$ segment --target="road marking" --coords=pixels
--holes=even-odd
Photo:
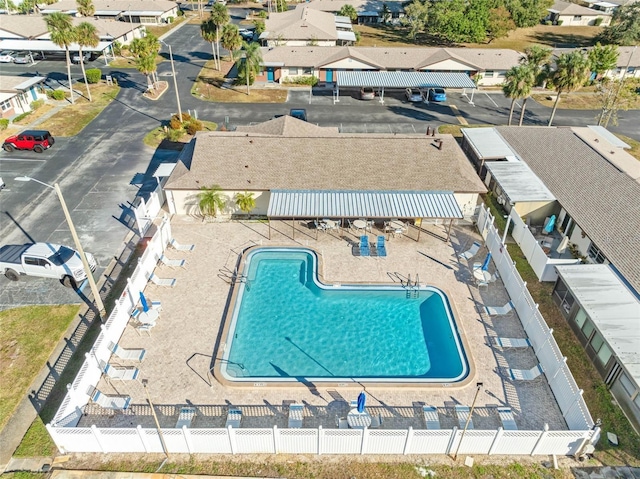
[[[8,161],[21,162],[19,161],[26,162],[43,162],[47,160],[43,159],[30,159],[10,158],[4,158],[0,157],[0,161]]]
[[[492,99],[490,95],[485,92],[484,94],[487,96],[494,105],[494,106],[499,107],[499,105]]]
[[[450,104],[449,106],[452,111],[454,115],[458,120],[460,124],[464,125],[468,125],[467,121],[464,117],[460,115],[457,106]]]

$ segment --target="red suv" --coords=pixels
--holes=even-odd
[[[11,152],[16,149],[23,150],[32,150],[38,153],[42,153],[46,149],[50,148],[55,142],[49,131],[43,130],[26,130],[17,135],[9,137],[4,141],[3,148],[6,152]]]

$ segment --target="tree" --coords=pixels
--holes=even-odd
[[[216,55],[215,43],[213,43],[217,41],[217,27],[212,18],[209,18],[200,24],[201,35],[203,39],[211,44],[212,52],[212,57],[214,61],[215,69],[220,70],[219,60]]]
[[[81,67],[89,101],[92,101],[89,85],[86,74],[83,53],[83,47],[88,47],[95,48],[99,43],[99,38],[96,27],[94,25],[87,22],[81,22],[75,29],[76,42],[79,47],[79,54]]]
[[[142,38],[137,38],[132,41],[129,48],[130,52],[136,57],[136,66],[139,71],[147,76],[149,89],[154,90],[157,82],[156,72],[157,70],[156,57],[160,49],[160,42],[156,36],[152,34],[149,34]]]
[[[430,32],[449,42],[479,42],[485,40],[488,28],[489,12],[489,5],[488,0],[435,0],[430,7],[428,27]]]
[[[349,4],[346,4],[342,6],[338,12],[338,15],[350,18],[350,19],[352,23],[356,23],[358,18],[357,12],[356,11],[353,5]]]
[[[35,0],[23,0],[19,5],[18,3],[17,9],[19,13],[24,14],[30,15],[36,8],[36,4]]]
[[[3,0],[3,2],[2,2],[7,12],[7,14],[11,14],[13,12],[17,10],[17,8],[15,4],[12,0]]]
[[[386,24],[392,19],[392,13],[387,3],[383,3],[382,11],[381,15],[383,23]]]
[[[595,46],[588,51],[588,58],[590,63],[591,71],[595,73],[599,76],[616,67],[619,54],[616,45],[602,45],[598,41]]]
[[[618,110],[629,110],[637,98],[637,93],[640,89],[640,80],[635,78],[625,83],[626,77],[619,79],[612,79],[605,77],[597,86],[596,94],[602,106],[602,110],[598,119],[598,124],[606,128],[611,120],[615,126],[618,124]]]
[[[286,2],[286,0],[275,0],[276,2],[276,12],[285,12],[288,10],[288,6]]]
[[[575,91],[584,85],[588,79],[590,74],[590,63],[588,58],[580,51],[575,51],[563,54],[559,56],[556,62],[556,69],[553,73],[552,79],[554,87],[557,93],[548,126],[551,126],[561,94],[561,93]]]
[[[201,192],[197,194],[198,200],[198,204],[201,214],[205,217],[209,216],[212,217],[216,217],[218,212],[225,208],[226,201],[219,186],[217,185],[213,185],[209,187],[205,186],[200,187]]]
[[[539,24],[541,19],[547,15],[547,9],[551,7],[555,0],[505,0],[505,6],[511,13],[512,18],[518,28],[531,27]]]
[[[219,66],[220,59],[220,36],[222,29],[225,25],[229,23],[230,19],[229,13],[227,8],[219,2],[215,2],[213,6],[210,17],[213,22],[216,26],[216,36],[218,69],[222,68]]]
[[[90,17],[94,16],[95,8],[92,0],[76,0],[77,6],[77,10],[80,15],[84,17]]]
[[[515,23],[511,17],[510,13],[503,5],[490,10],[489,15],[487,29],[487,37],[490,43],[495,39],[507,36],[509,32],[516,29]]]
[[[251,94],[250,93],[249,85],[253,83],[255,76],[261,71],[263,60],[261,50],[258,43],[249,43],[243,42],[244,53],[244,57],[238,67],[238,72],[239,78],[245,77],[247,88],[247,95]]]
[[[541,84],[547,76],[549,66],[549,62],[552,54],[552,50],[538,45],[534,45],[525,49],[525,57],[521,58],[521,63],[529,66],[532,70],[534,77],[534,86],[537,86]]]
[[[264,20],[256,19],[252,21],[255,28],[254,30],[255,34],[259,37],[265,30],[265,24]]]
[[[233,24],[228,24],[224,26],[220,40],[223,47],[229,51],[229,58],[232,62],[235,56],[234,52],[239,49],[240,49],[243,43],[242,38],[239,33],[239,29],[237,25]]]
[[[75,103],[74,98],[70,64],[71,62],[69,49],[70,45],[76,41],[76,33],[73,27],[72,20],[70,16],[60,12],[55,12],[44,17],[50,36],[51,41],[59,47],[64,47],[66,55],[67,69],[71,104]]]
[[[428,18],[428,4],[424,3],[420,0],[413,0],[413,2],[405,7],[405,16],[401,18],[401,23],[409,28],[408,38],[415,41],[416,36],[425,29]]]
[[[534,77],[532,69],[526,65],[518,65],[508,70],[505,76],[505,81],[501,87],[505,96],[511,99],[508,124],[510,126],[512,122],[512,118],[516,100],[521,99],[526,99],[530,96],[534,81]],[[525,106],[523,102],[521,113],[520,124],[521,125],[524,113]]]
[[[256,203],[253,192],[245,192],[243,193],[237,193],[235,196],[235,203],[245,214],[249,215],[250,211],[255,208]]]
[[[604,28],[604,29],[597,39],[604,44],[629,45],[636,45],[640,44],[640,2],[618,7],[614,12],[611,25]]]

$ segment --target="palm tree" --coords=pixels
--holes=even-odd
[[[229,23],[230,19],[229,13],[225,5],[219,2],[217,2],[213,5],[210,18],[216,26],[217,59],[220,59],[220,34],[223,26]]]
[[[95,8],[92,0],[76,0],[77,6],[77,10],[80,15],[84,17],[92,17],[95,12]]]
[[[512,118],[516,100],[521,99],[527,99],[531,93],[534,81],[533,73],[530,67],[526,65],[518,65],[508,70],[505,76],[505,81],[502,86],[502,89],[505,96],[511,99],[508,124],[510,126],[512,122]],[[524,102],[521,112],[520,125],[524,114]]]
[[[556,62],[556,69],[552,76],[552,80],[557,94],[549,122],[548,126],[552,125],[557,106],[562,92],[572,92],[577,90],[582,87],[589,78],[590,74],[590,60],[580,51],[575,51],[563,54],[559,56]]]
[[[244,52],[244,57],[238,68],[238,72],[239,76],[245,75],[247,87],[247,95],[249,95],[249,87],[256,75],[261,71],[263,60],[261,50],[258,43],[249,43],[243,42]]]
[[[89,85],[87,80],[84,62],[83,51],[82,52],[83,47],[90,47],[95,48],[99,43],[99,37],[95,26],[87,22],[82,22],[75,28],[76,40],[79,47],[79,58],[85,84],[86,85],[88,98],[91,103],[92,100]]]
[[[44,17],[50,36],[51,41],[58,46],[65,48],[67,66],[67,70],[71,103],[74,104],[74,99],[70,65],[71,63],[69,49],[70,45],[75,42],[75,30],[73,27],[72,20],[69,15],[60,12],[56,12]]]
[[[239,209],[248,215],[253,208],[255,208],[256,202],[255,203],[254,193],[246,192],[242,193],[237,193],[235,197],[235,202]]]
[[[351,22],[354,23],[358,20],[358,16],[357,12],[354,6],[349,4],[344,4],[340,9],[338,13],[338,15],[343,16],[350,18]]]
[[[548,66],[550,58],[551,58],[552,50],[538,45],[533,45],[525,50],[525,57],[521,58],[521,63],[529,66],[532,70],[535,82],[534,86],[538,86],[544,80],[546,67]]]
[[[206,217],[209,216],[216,217],[218,211],[221,211],[225,206],[226,202],[219,185],[213,185],[209,187],[205,186],[200,187],[201,192],[197,196],[199,201],[198,205],[201,213]]]
[[[243,43],[239,33],[239,29],[237,25],[233,24],[226,24],[223,29],[220,41],[223,47],[229,51],[229,55],[230,61],[233,61],[234,55],[235,50],[237,50],[241,47]]]
[[[217,38],[217,28],[215,24],[211,18],[210,18],[202,22],[200,27],[201,31],[201,35],[204,40],[211,43],[213,58],[216,70],[220,70],[219,60],[216,56],[215,44],[214,43]]]
[[[132,41],[129,50],[136,58],[136,66],[139,71],[147,76],[149,87],[151,89],[155,89],[155,84],[158,82],[155,74],[157,70],[156,58],[157,54],[160,49],[160,43],[157,37],[152,34],[149,34],[142,38],[137,38]]]

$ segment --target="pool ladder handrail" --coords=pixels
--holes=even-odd
[[[419,298],[420,288],[419,276],[420,275],[416,274],[416,280],[412,285],[411,280],[411,275],[409,274],[407,278],[407,284],[405,285],[406,291],[406,299],[415,299]]]

